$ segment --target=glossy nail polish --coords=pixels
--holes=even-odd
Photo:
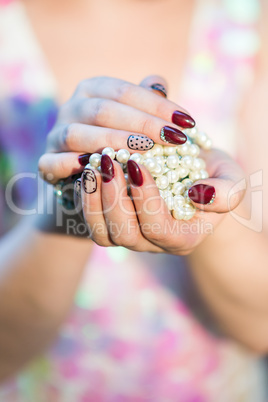
[[[187,114],[179,111],[175,111],[172,116],[172,122],[177,125],[185,129],[189,128],[193,128],[195,125],[196,124],[193,118]]]
[[[130,181],[132,185],[139,187],[143,184],[143,178],[142,173],[137,163],[131,160],[130,159],[127,163],[128,175]]]
[[[193,186],[189,189],[188,194],[189,198],[193,201],[204,205],[208,204],[212,204],[214,200],[216,195],[215,188],[212,186],[207,185],[203,184],[198,184]]]
[[[151,87],[153,90],[161,92],[161,93],[165,98],[167,97],[167,93],[165,87],[163,85],[156,83],[154,84],[152,84]]]
[[[112,160],[108,155],[102,155],[101,161],[101,165],[102,177],[104,183],[107,183],[111,181],[114,177],[114,168]]]
[[[85,167],[85,168],[82,175],[82,183],[83,189],[87,194],[91,194],[95,192],[97,189],[97,183],[96,176],[93,169],[89,168],[90,167]]]
[[[154,141],[149,138],[150,137],[139,135],[132,135],[128,137],[127,144],[130,149],[144,151],[151,149],[154,145]]]
[[[84,155],[80,155],[78,158],[79,164],[82,166],[86,166],[89,162],[89,158],[91,154],[82,154]]]
[[[172,144],[176,145],[180,145],[184,144],[187,140],[187,139],[186,135],[179,130],[168,126],[164,126],[161,130],[160,137],[162,141]]]

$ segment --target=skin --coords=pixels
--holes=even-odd
[[[168,86],[172,89],[168,97],[173,100],[180,84],[181,73],[187,45],[185,39],[188,34],[193,2],[169,0],[171,7],[167,7],[167,2],[144,2],[143,13],[140,13],[140,2],[113,0],[91,0],[90,2],[24,0],[32,24],[59,84],[60,102],[67,102],[78,82],[87,78],[107,74],[106,61],[98,48],[92,46],[93,38],[103,38],[106,49],[112,49],[114,56],[109,58],[109,75],[137,83],[157,68],[160,75],[168,77]],[[25,220],[3,239],[0,246],[1,282],[0,282],[0,379],[4,379],[17,370],[31,358],[42,351],[55,337],[68,312],[92,245],[88,239],[78,239],[57,233],[53,217],[40,216],[32,220]],[[215,318],[228,335],[257,353],[266,353],[268,349],[267,232],[268,217],[264,211],[264,231],[260,235],[244,228],[227,215],[223,220],[223,214],[206,213],[208,219],[218,226],[213,236],[206,239],[187,239],[178,249],[173,248],[177,239],[167,238],[164,250],[175,254],[190,254],[189,257],[194,277]],[[267,60],[263,55],[260,62],[260,69],[250,97],[247,100],[241,113],[241,133],[243,133],[243,151],[241,151],[240,159],[247,175],[259,168],[267,170],[266,154],[267,142],[262,122],[265,121],[265,99],[268,90]],[[40,168],[45,173],[54,168],[54,176],[65,177],[79,169],[76,157],[82,151],[74,138],[64,150],[63,130],[52,131],[48,145],[48,154],[40,160]],[[212,153],[206,157],[211,158],[211,172],[219,173],[218,201],[204,208],[223,213],[225,200],[220,196],[221,187],[230,179],[225,177],[225,169],[233,171],[230,180],[239,180],[241,172],[234,162],[222,154]],[[69,110],[64,105],[60,116],[61,124],[70,128],[69,133],[79,132],[87,136],[90,149],[83,149],[83,152],[92,150],[93,145],[88,129],[74,130],[73,124],[85,124],[72,115],[75,99],[68,103]],[[121,21],[128,21],[129,10],[141,36],[147,37],[149,31],[153,33],[148,55],[148,47],[137,41],[137,30],[126,30],[126,26],[121,29],[109,18],[112,9]],[[97,173],[98,190],[90,196],[83,193],[81,200],[76,198],[77,205],[81,202],[84,206],[84,214],[86,218],[87,197],[94,196],[96,209],[100,205],[100,196],[107,203],[105,196],[111,183],[102,183]],[[150,123],[158,127],[165,122],[170,122],[170,102],[165,100],[165,106],[162,113],[168,113],[158,118],[152,110],[144,112],[150,115]],[[159,238],[146,237],[140,232],[142,247],[147,250],[153,247],[159,252]],[[123,55],[119,45],[123,28],[128,36],[130,46]],[[142,86],[146,88],[152,83],[158,82],[167,85],[160,77],[153,77],[143,81]],[[165,32],[169,45],[162,47],[159,55],[159,42]],[[122,186],[122,178],[115,162],[115,180]],[[167,23],[163,29],[163,12],[167,13],[166,20],[174,17],[174,24]],[[149,174],[142,168],[145,185],[151,184]],[[162,98],[148,91],[148,94],[155,96],[150,105],[156,105]],[[114,123],[101,124],[107,130],[118,129]],[[62,50],[61,56],[54,46],[56,36]],[[134,59],[145,60],[146,68],[131,61]],[[69,42],[75,43],[74,54],[70,57]],[[98,223],[103,219],[102,209],[95,218]],[[252,143],[251,134],[258,132],[258,140]],[[217,171],[215,160],[221,155],[221,162]],[[114,35],[103,35],[103,26]],[[244,205],[239,205],[244,212],[247,207],[247,196]],[[124,244],[119,238],[118,243],[133,248],[133,244]],[[102,24],[95,18],[101,12]],[[124,219],[119,213],[114,215],[117,220]],[[107,234],[96,242],[107,241]],[[81,101],[88,105],[89,100],[85,98]],[[95,144],[95,148],[102,147],[103,143]],[[237,198],[234,208],[241,201]],[[115,50],[113,43],[119,44]],[[267,195],[264,191],[264,203]],[[267,38],[267,32],[262,33]],[[49,19],[49,33],[47,29]]]

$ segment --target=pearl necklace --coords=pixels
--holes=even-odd
[[[115,151],[113,148],[107,147],[103,149],[102,154],[95,153],[90,156],[88,167],[92,167],[100,170],[101,156],[105,154],[111,158],[116,160],[120,163],[125,174],[125,178],[128,184],[128,177],[126,164],[129,159],[145,166],[151,173],[159,190],[160,195],[165,201],[168,208],[176,220],[189,220],[195,215],[196,209],[192,203],[188,195],[189,188],[199,179],[205,179],[209,177],[204,159],[198,157],[200,152],[200,148],[208,150],[212,147],[212,141],[205,133],[200,131],[196,128],[183,130],[187,137],[187,141],[183,145],[173,146],[155,144],[152,149],[142,154],[138,153],[130,154],[128,150],[122,149]],[[128,185],[128,191],[130,191],[129,184]]]

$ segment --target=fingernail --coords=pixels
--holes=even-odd
[[[97,189],[97,183],[96,176],[94,172],[91,168],[86,166],[83,172],[82,177],[82,185],[85,192],[89,194],[94,193]]]
[[[216,195],[215,188],[212,186],[207,185],[203,184],[199,184],[192,186],[188,191],[188,195],[191,200],[197,203],[203,204],[204,205],[208,204],[212,204],[214,200]]]
[[[91,154],[82,154],[84,155],[80,155],[78,158],[79,164],[82,166],[86,166],[89,162],[89,158]]]
[[[178,145],[184,144],[187,140],[187,139],[186,135],[179,130],[168,126],[166,126],[161,129],[160,138],[165,142]]]
[[[74,184],[74,190],[76,194],[80,199],[81,195],[81,180],[80,178],[76,180]]]
[[[108,155],[102,155],[101,162],[101,166],[102,176],[103,182],[107,183],[111,181],[114,177],[114,168],[112,160]]]
[[[135,150],[139,150],[143,151],[151,149],[154,145],[154,141],[147,137],[147,136],[136,135],[132,135],[128,137],[127,144],[129,148]]]
[[[180,111],[175,111],[172,116],[172,122],[177,125],[185,129],[189,128],[193,128],[195,125],[196,124],[193,118],[187,114]]]
[[[156,83],[154,85],[153,83],[150,87],[154,90],[158,91],[162,93],[164,97],[167,97],[167,93],[165,87],[163,85]]]
[[[137,163],[132,160],[129,160],[127,163],[128,175],[130,181],[132,185],[139,187],[143,184],[143,177],[140,169]]]

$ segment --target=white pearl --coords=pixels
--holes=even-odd
[[[165,174],[169,172],[170,170],[168,167],[164,166],[163,169],[163,174]]]
[[[165,200],[167,197],[173,196],[171,190],[169,190],[168,188],[165,190],[159,190],[162,191],[162,196]]]
[[[154,177],[158,177],[162,175],[163,168],[162,167],[159,163],[156,163],[156,166],[152,172],[151,172]]]
[[[173,217],[177,220],[181,220],[184,219],[185,215],[185,212],[183,208],[181,207],[177,207],[179,208],[174,209],[172,212]]]
[[[193,181],[187,178],[188,179],[184,179],[182,182],[185,186],[187,189],[191,187],[193,185]]]
[[[208,139],[207,134],[203,132],[199,132],[196,137],[196,142],[203,147],[203,146],[207,140]]]
[[[186,168],[191,169],[193,163],[193,159],[190,155],[186,155],[182,157],[180,163],[181,161],[181,166],[185,167]]]
[[[180,166],[180,167],[176,169],[179,174],[179,177],[182,179],[186,177],[187,175],[188,177],[189,171],[190,170],[182,166]]]
[[[128,181],[128,174],[124,174],[124,176],[127,183]]]
[[[156,184],[159,189],[163,190],[167,188],[169,184],[168,178],[165,176],[161,176],[156,178]]]
[[[156,156],[162,156],[164,152],[163,147],[162,145],[156,144],[155,144],[152,149],[153,150],[151,150],[155,157]]]
[[[154,154],[152,150],[150,150],[148,151],[143,154],[143,158],[145,159],[154,158]]]
[[[197,157],[199,155],[200,151],[200,149],[198,145],[196,144],[191,144],[189,148],[189,154],[193,157]]]
[[[189,197],[188,193],[188,189],[184,192],[183,196],[185,200],[186,203],[190,204],[191,203],[191,199]]]
[[[162,166],[166,165],[165,164],[165,158],[162,156],[155,156],[155,158],[156,162]]]
[[[185,198],[181,195],[176,195],[173,197],[174,203],[174,208],[176,209],[180,207],[185,205]]]
[[[167,177],[170,184],[172,184],[178,182],[179,178],[179,174],[177,170],[169,170],[166,174]]]
[[[194,170],[198,170],[205,169],[206,165],[205,161],[203,159],[199,158],[195,158],[193,161],[193,168]]]
[[[121,163],[127,163],[128,159],[129,161],[130,155],[130,154],[128,150],[124,149],[120,149],[119,151],[118,149],[116,156],[116,160]]]
[[[101,155],[97,153],[95,153],[90,156],[89,161],[91,165],[92,166],[96,168],[100,166],[101,162]]]
[[[172,195],[167,197],[166,196],[165,201],[167,206],[169,210],[173,210],[174,208],[174,200]]]
[[[102,154],[103,155],[107,155],[112,159],[116,158],[115,157],[115,153],[114,149],[110,147],[107,147],[103,149]]]
[[[200,171],[196,170],[191,172],[190,171],[189,178],[189,179],[193,181],[194,182],[202,178],[201,177]]]
[[[173,184],[172,189],[172,193],[176,195],[182,194],[185,190],[186,188],[184,184],[180,182],[177,182]]]
[[[190,205],[189,204],[185,204],[183,208],[184,210],[185,215],[184,216],[184,220],[188,220],[192,219],[196,212],[196,209]]]
[[[166,146],[163,147],[164,155],[168,156],[177,154],[176,153],[176,147]]]
[[[189,150],[190,144],[187,142],[182,145],[177,146],[177,153],[182,156],[184,155],[188,155],[189,154]]]
[[[149,159],[145,159],[144,164],[144,166],[151,172],[152,170],[153,172],[156,167],[157,167],[157,163],[154,158],[147,158]]]
[[[180,163],[180,157],[179,159],[178,155],[171,155],[167,157],[166,163],[167,167],[171,168],[169,169],[174,169],[178,167]]]
[[[139,164],[141,164],[143,160],[143,156],[141,154],[137,153],[133,153],[130,157],[129,159],[134,161]]]
[[[207,179],[209,176],[208,172],[204,169],[201,169],[199,173],[200,173],[200,178],[203,179]]]
[[[208,139],[204,142],[206,143],[203,143],[203,148],[206,150],[210,150],[212,146],[212,140],[210,138],[206,138]]]
[[[187,135],[192,138],[195,138],[198,133],[198,129],[196,127],[189,129],[185,129],[183,132]]]

